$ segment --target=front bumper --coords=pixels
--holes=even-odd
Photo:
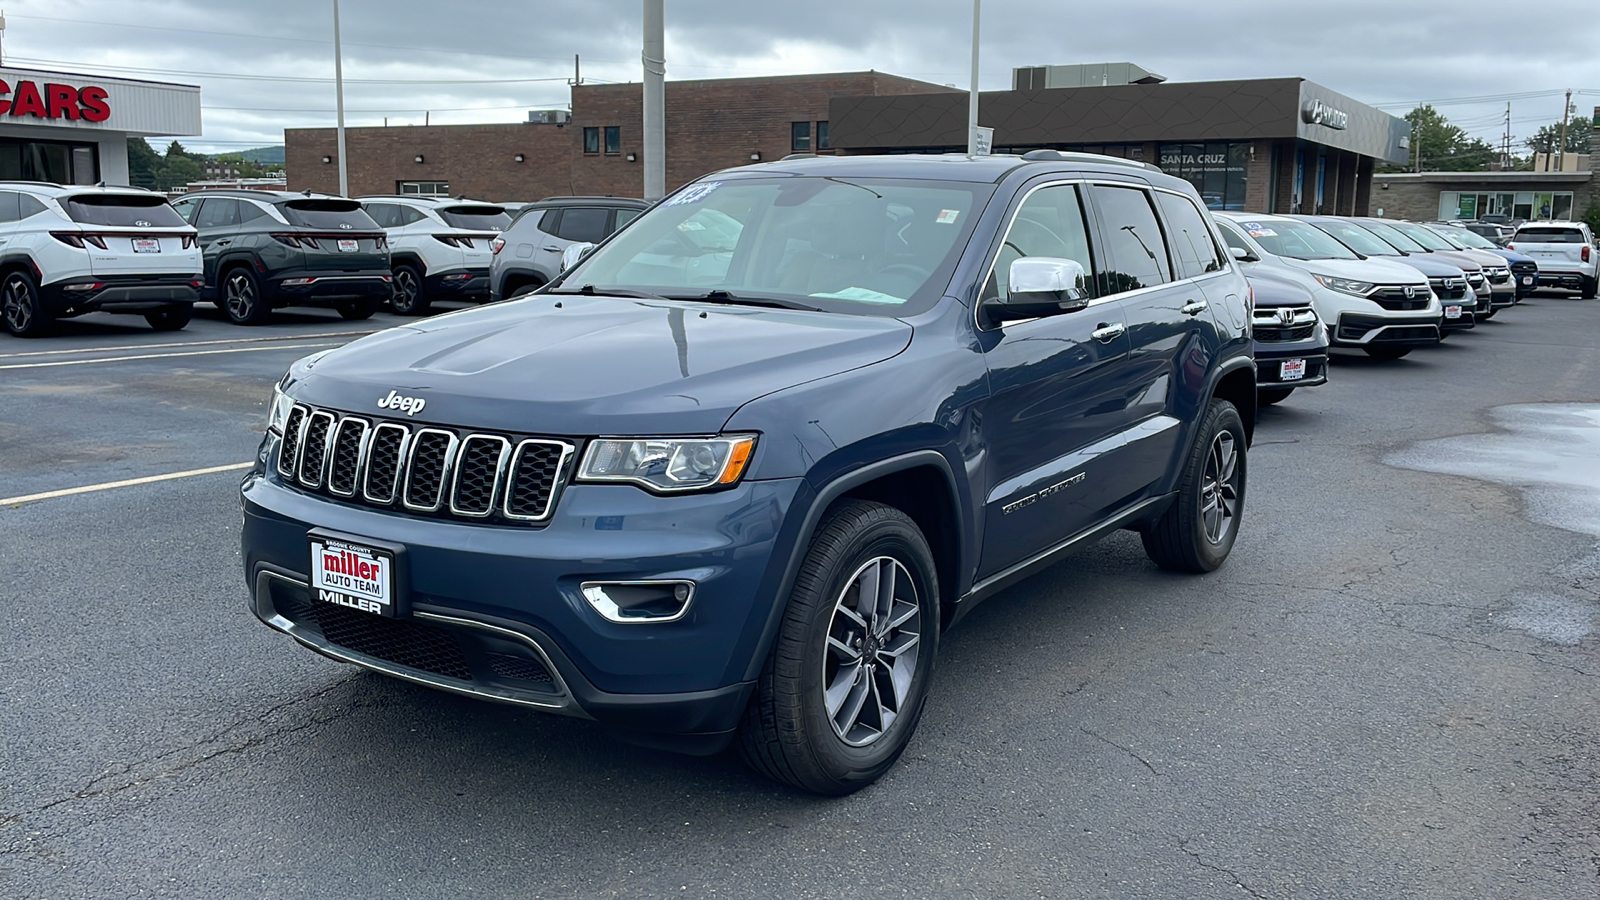
[[[331,305],[339,301],[372,297],[387,298],[391,291],[392,276],[387,270],[363,272],[335,272],[309,270],[283,272],[262,280],[274,306],[311,305]]]
[[[51,317],[68,317],[96,311],[137,314],[157,311],[175,306],[191,305],[199,299],[199,274],[165,276],[116,276],[88,277],[39,286],[40,303]],[[65,290],[68,285],[93,285],[87,290]]]
[[[1429,346],[1439,342],[1441,316],[1436,312],[1425,316],[1381,317],[1350,313],[1341,314],[1333,331],[1332,343],[1336,346],[1362,347],[1375,345],[1406,346]]]
[[[1314,338],[1289,342],[1256,343],[1254,351],[1258,388],[1294,388],[1315,386],[1325,384],[1328,379],[1328,344],[1320,335]],[[1301,359],[1305,361],[1304,376],[1298,379],[1283,381],[1283,360]]]
[[[424,277],[424,290],[434,298],[455,298],[482,301],[489,299],[490,291],[489,268],[485,266],[437,270]]]
[[[694,751],[720,748],[737,725],[751,688],[747,675],[758,652],[799,518],[788,514],[804,485],[801,479],[753,481],[723,492],[662,498],[629,486],[573,484],[563,490],[555,513],[544,527],[494,525],[427,518],[330,499],[285,486],[258,469],[243,481],[243,562],[256,617],[319,652],[381,672],[454,692],[587,718],[631,732],[677,735],[667,746]],[[314,527],[404,548],[396,557],[397,616],[391,618],[334,607],[310,597],[308,532]],[[578,592],[583,581],[634,581],[683,578],[697,585],[688,613],[677,622],[620,624],[605,620]]]

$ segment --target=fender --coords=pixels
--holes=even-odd
[[[1221,380],[1228,375],[1242,369],[1252,369],[1252,383],[1254,379],[1253,369],[1255,365],[1253,355],[1247,354],[1237,354],[1224,360],[1210,372],[1203,393],[1203,400],[1198,412],[1202,416],[1214,397]],[[1199,436],[1198,430],[1199,418],[1188,424],[1188,433],[1183,442],[1183,452],[1178,460],[1187,460]],[[1248,447],[1253,439],[1255,408],[1239,411],[1245,425]],[[1182,466],[1175,466],[1170,476],[1173,482],[1165,486],[1169,491],[1177,489],[1177,479],[1181,478]]]
[[[832,503],[851,489],[888,475],[918,467],[932,465],[943,474],[953,507],[960,513],[964,509],[953,470],[948,459],[938,451],[927,449],[912,452],[871,463],[838,476],[817,491],[796,534],[771,608],[742,680],[751,681],[758,677],[772,646],[787,607],[788,597],[798,576],[798,571],[822,516]],[[958,577],[962,582],[970,578],[972,548],[958,529],[959,552]],[[952,601],[965,590],[965,584],[951,586],[952,597],[941,597],[941,603]]]
[[[24,265],[37,281],[42,280],[42,270],[28,253],[21,251],[11,251],[0,255],[0,270],[6,270],[15,265]]]
[[[412,251],[405,251],[398,253],[391,253],[390,258],[390,267],[401,264],[409,264],[415,266],[423,275],[427,275],[427,267],[420,255]]]

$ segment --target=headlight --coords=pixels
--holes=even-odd
[[[577,478],[586,481],[635,483],[656,491],[681,492],[734,484],[741,478],[756,441],[756,435],[743,434],[704,438],[602,438],[590,442]]]
[[[1371,283],[1325,275],[1312,273],[1312,277],[1325,287],[1340,292],[1365,297],[1372,291],[1375,285]]]
[[[295,402],[278,386],[274,384],[269,411],[269,419],[267,427],[270,432],[282,436],[287,418]]]

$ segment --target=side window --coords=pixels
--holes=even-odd
[[[10,191],[0,191],[0,222],[13,222],[20,219],[20,195]]]
[[[562,239],[577,242],[592,242],[597,243],[607,236],[607,229],[610,218],[610,210],[602,208],[565,208],[555,234]]]
[[[364,204],[364,209],[380,228],[390,228],[398,226],[398,208],[395,204],[375,203]]]
[[[27,194],[19,194],[19,218],[25,220],[32,216],[46,211],[47,207],[35,197]]]
[[[175,211],[179,213],[184,219],[192,225],[195,220],[195,215],[200,205],[200,199],[196,198],[189,198],[176,201],[172,205]]]
[[[533,217],[533,224],[542,232],[552,235],[556,234],[562,211],[558,208],[544,211],[543,213],[530,213]]]
[[[210,228],[234,226],[239,224],[238,200],[229,198],[205,198],[195,222],[197,228]]]
[[[638,216],[641,210],[630,208],[620,208],[615,211],[615,219],[612,231],[619,229],[633,218]]]
[[[1175,194],[1158,191],[1155,195],[1168,224],[1168,243],[1172,250],[1179,279],[1193,278],[1224,268],[1224,260],[1206,223],[1206,219],[1189,199]]]
[[[247,201],[239,201],[240,221],[242,223],[265,217],[266,213],[254,203]]]
[[[1108,258],[1099,274],[1102,295],[1124,292],[1157,285],[1171,281],[1167,251],[1148,191],[1136,188],[1096,186],[1092,189],[1096,210],[1101,222]]]
[[[1071,259],[1079,262],[1090,277],[1095,271],[1079,188],[1073,185],[1055,185],[1041,188],[1030,194],[1016,213],[1006,233],[992,272],[983,292],[984,300],[1007,297],[1009,268],[1016,259],[1027,257],[1047,257]],[[1093,291],[1089,283],[1085,287]]]
[[[426,217],[424,213],[412,207],[406,206],[398,206],[398,212],[397,219],[399,225],[409,225],[424,220]]]

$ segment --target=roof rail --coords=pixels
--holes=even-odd
[[[1090,153],[1049,149],[1036,149],[1022,154],[1021,159],[1028,161],[1066,161],[1089,162],[1113,165],[1120,165],[1154,171],[1161,171],[1157,166],[1141,161]]]
[[[818,158],[818,154],[809,152],[800,152],[798,153],[792,153],[781,157],[779,161],[784,161],[798,159]]]

